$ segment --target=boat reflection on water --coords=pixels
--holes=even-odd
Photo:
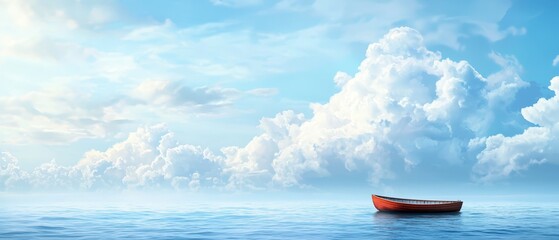
[[[374,213],[374,218],[380,220],[387,220],[410,219],[427,219],[425,220],[432,219],[455,219],[460,218],[461,212],[452,212],[430,213],[419,213],[397,212],[386,212],[378,211]]]
[[[470,233],[469,231],[464,231],[463,215],[459,212],[431,213],[414,213],[388,212],[376,211],[372,217],[372,223],[375,233],[387,239],[438,239],[454,239],[449,236],[458,236],[467,238]]]

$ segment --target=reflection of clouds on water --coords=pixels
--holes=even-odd
[[[439,213],[409,213],[387,212],[382,212],[378,211],[374,213],[374,218],[377,219],[396,219],[394,220],[401,219],[455,219],[460,217],[461,216],[461,212]]]

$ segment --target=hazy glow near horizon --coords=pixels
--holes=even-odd
[[[545,2],[475,1],[460,4],[410,0],[345,2],[325,0],[303,1],[170,1],[154,2],[108,1],[90,2],[68,1],[0,1],[0,192],[126,191],[233,192],[269,193],[273,192],[370,191],[392,193],[446,193],[453,196],[458,192],[508,194],[526,193],[557,194],[555,175],[559,169],[559,54],[559,34],[554,33],[558,3]]]

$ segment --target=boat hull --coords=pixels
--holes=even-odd
[[[372,195],[372,200],[374,205],[379,211],[394,212],[424,213],[431,213],[454,212],[460,212],[462,205],[462,201],[450,201],[428,200],[403,199],[380,196],[376,195]]]

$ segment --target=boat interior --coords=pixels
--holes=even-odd
[[[444,204],[460,202],[459,200],[455,201],[431,200],[427,200],[411,199],[396,198],[383,196],[376,195],[376,196],[390,201],[402,203],[411,204],[423,204],[427,205],[434,204]]]

